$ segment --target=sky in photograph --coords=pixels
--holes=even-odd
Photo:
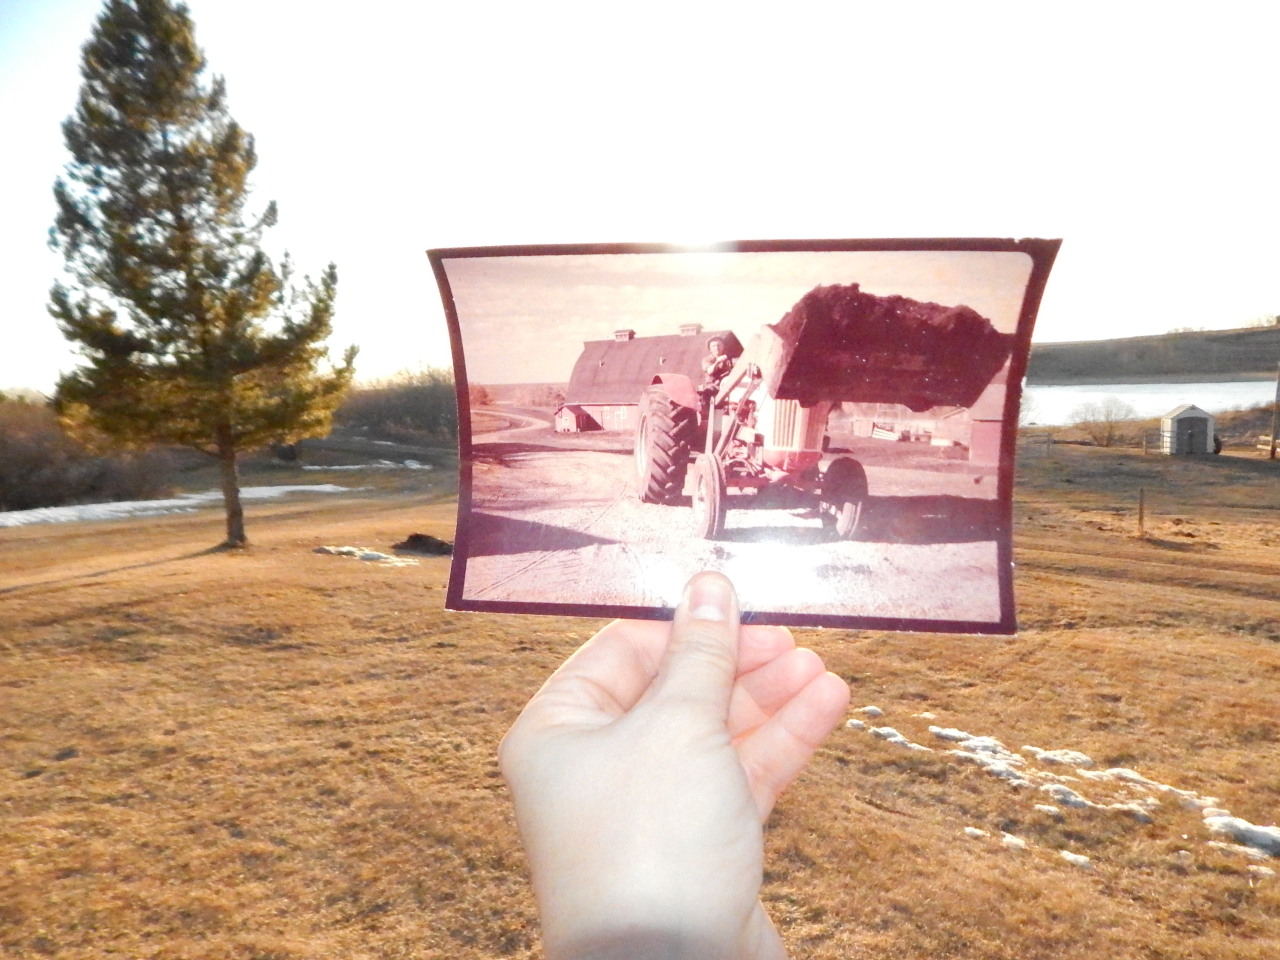
[[[1022,252],[960,251],[810,251],[806,252],[658,253],[446,258],[444,264],[459,320],[469,383],[567,382],[585,340],[610,340],[615,330],[630,329],[640,337],[676,334],[683,324],[701,324],[705,330],[732,330],[744,344],[764,324],[776,322],[817,285],[856,282],[865,293],[972,307],[1002,332],[1012,333],[1016,328],[1033,260]]]
[[[1204,6],[989,3],[797,3],[754,10],[727,3],[308,3],[273,0],[190,0],[189,7],[212,72],[226,76],[231,112],[257,139],[253,208],[275,199],[281,214],[271,242],[313,275],[333,260],[341,281],[332,347],[359,344],[362,380],[449,363],[448,336],[425,249],[479,245],[906,237],[1061,237],[1065,241],[1045,293],[1035,339],[1044,342],[1160,333],[1176,327],[1231,328],[1280,312],[1280,205],[1277,192],[1273,33],[1265,6],[1230,2]],[[99,0],[0,0],[0,107],[6,143],[0,198],[0,387],[46,390],[77,361],[44,309],[60,262],[44,245],[54,213],[50,187],[66,161],[59,124],[75,109],[80,49],[100,9]]]

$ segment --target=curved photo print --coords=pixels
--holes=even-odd
[[[1012,583],[1011,505],[1018,402],[1036,308],[1060,242],[1051,240],[896,240],[732,243],[703,248],[633,245],[450,249],[429,251],[450,326],[460,407],[461,479],[458,526],[447,605],[454,610],[667,618],[691,574],[708,568],[726,573],[739,590],[745,623],[1007,634],[1016,629]]]

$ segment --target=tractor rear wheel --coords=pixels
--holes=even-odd
[[[697,431],[697,412],[677,403],[660,387],[651,387],[640,400],[634,455],[637,493],[642,501],[652,503],[670,503],[682,495],[690,458],[690,453]]]
[[[865,471],[861,464],[852,458],[840,457],[831,463],[823,477],[821,499],[832,506],[834,514],[834,525],[837,533],[841,539],[852,539],[858,528],[868,494],[868,484]]]
[[[726,518],[726,483],[723,467],[718,459],[713,456],[704,454],[695,461],[692,499],[696,533],[705,540],[719,540],[723,536]]]

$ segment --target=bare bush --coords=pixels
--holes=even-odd
[[[454,380],[451,371],[433,368],[415,372],[403,372],[387,379],[360,385],[352,390],[334,418],[343,427],[362,430],[369,435],[391,440],[420,441],[424,439],[453,442],[457,439],[457,404]]]
[[[1137,412],[1130,404],[1115,397],[1107,397],[1099,401],[1091,401],[1078,406],[1071,414],[1072,421],[1089,436],[1092,441],[1099,446],[1109,447],[1128,440],[1132,429],[1132,421],[1137,420]]]
[[[166,455],[156,451],[114,456],[95,455],[67,436],[60,426],[54,412],[46,403],[0,396],[0,510],[20,510],[74,503],[152,498],[169,491],[172,469]]]
[[[1030,394],[1023,392],[1020,402],[1018,417],[1018,426],[1023,427],[1033,425],[1037,422],[1038,412],[1038,405],[1035,399]]]

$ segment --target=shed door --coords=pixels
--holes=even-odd
[[[1180,453],[1197,454],[1208,452],[1207,435],[1207,421],[1197,418],[1188,418],[1179,422],[1179,440],[1178,449]]]

